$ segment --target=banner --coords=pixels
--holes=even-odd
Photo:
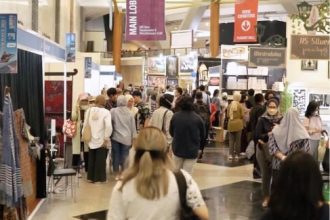
[[[256,32],[257,26],[258,2],[258,0],[236,0],[235,3],[235,12],[234,33],[234,37],[233,41],[236,42],[257,42],[257,36]]]
[[[76,37],[75,33],[66,33],[66,62],[75,62],[76,54],[76,47],[75,49],[76,43]]]
[[[126,40],[166,40],[165,25],[165,5],[164,0],[126,0],[126,28],[125,32],[126,36]]]
[[[330,58],[329,48],[330,42],[330,37],[328,36],[303,35],[292,35],[291,38],[291,59],[300,59],[329,60]]]
[[[84,68],[85,66],[85,71],[84,78],[91,78],[92,68],[92,57],[85,57],[85,63]]]
[[[269,66],[269,67],[273,66],[278,67],[285,67],[286,61],[286,48],[264,48],[250,47],[249,56],[249,67],[265,66]]]
[[[0,50],[0,73],[2,74],[7,73],[14,74],[12,73],[17,73],[17,14],[0,14],[0,43],[1,41]]]
[[[248,46],[242,45],[221,45],[221,59],[227,59],[244,60],[248,60],[248,54],[249,56],[248,50]]]

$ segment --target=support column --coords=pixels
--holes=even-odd
[[[113,43],[112,41],[113,47],[113,64],[115,65],[116,71],[120,73],[121,71],[121,55],[122,41],[123,25],[122,27],[123,21],[123,13],[118,10],[115,10],[114,14],[113,37]]]
[[[219,31],[219,24],[220,12],[219,14],[220,8],[220,2],[218,1],[214,1],[210,3],[210,49],[211,57],[215,57],[218,56],[219,52],[219,44],[220,40]]]
[[[54,7],[55,13],[55,42],[60,43],[60,7],[61,5],[60,0],[55,0],[55,9]]]
[[[38,32],[39,27],[38,26],[38,17],[39,1],[37,0],[32,0],[32,5],[31,3],[32,7],[32,30],[36,32]]]

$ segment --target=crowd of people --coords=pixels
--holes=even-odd
[[[112,192],[108,219],[177,219],[180,205],[179,193],[180,189],[177,173],[182,173],[186,181],[187,187],[187,195],[193,195],[193,199],[187,199],[186,203],[200,219],[208,219],[208,211],[198,188],[191,176],[194,166],[198,159],[202,158],[204,148],[212,137],[212,126],[221,127],[226,130],[229,142],[229,149],[228,160],[239,160],[241,153],[245,151],[248,145],[253,145],[255,154],[251,159],[254,165],[253,175],[256,179],[262,177],[263,207],[269,207],[274,210],[266,214],[276,219],[284,219],[275,217],[280,215],[276,201],[284,198],[272,196],[276,189],[276,185],[284,184],[285,178],[282,174],[289,171],[283,169],[285,163],[300,163],[298,160],[307,156],[295,152],[305,152],[312,155],[316,165],[317,157],[317,151],[322,131],[322,123],[319,113],[318,103],[313,101],[308,105],[305,118],[302,122],[296,109],[290,107],[285,114],[279,111],[280,100],[273,91],[267,92],[265,96],[252,90],[245,93],[234,92],[233,99],[229,102],[227,93],[220,94],[219,90],[215,90],[212,97],[203,85],[189,94],[180,87],[161,89],[155,88],[146,92],[142,86],[135,90],[131,85],[125,91],[118,88],[110,88],[103,94],[96,97],[91,105],[89,97],[85,94],[79,96],[75,110],[72,115],[72,120],[83,121],[82,131],[90,126],[92,138],[86,143],[79,137],[73,137],[73,161],[73,165],[77,165],[80,152],[85,152],[84,159],[88,182],[106,182],[106,158],[110,156],[110,168],[116,180],[120,180]],[[319,202],[323,202],[322,197],[318,197]]]

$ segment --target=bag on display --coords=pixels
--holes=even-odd
[[[82,140],[86,143],[90,142],[90,141],[92,137],[91,128],[89,122],[90,109],[88,112],[88,115],[86,119],[87,120],[84,128],[83,129],[82,136]]]
[[[63,125],[63,129],[62,130],[64,134],[70,138],[74,137],[76,133],[76,122],[69,119],[67,119]]]

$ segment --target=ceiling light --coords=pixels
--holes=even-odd
[[[208,26],[211,24],[208,22],[206,22],[205,25]]]
[[[194,38],[194,42],[197,42],[197,38]]]

